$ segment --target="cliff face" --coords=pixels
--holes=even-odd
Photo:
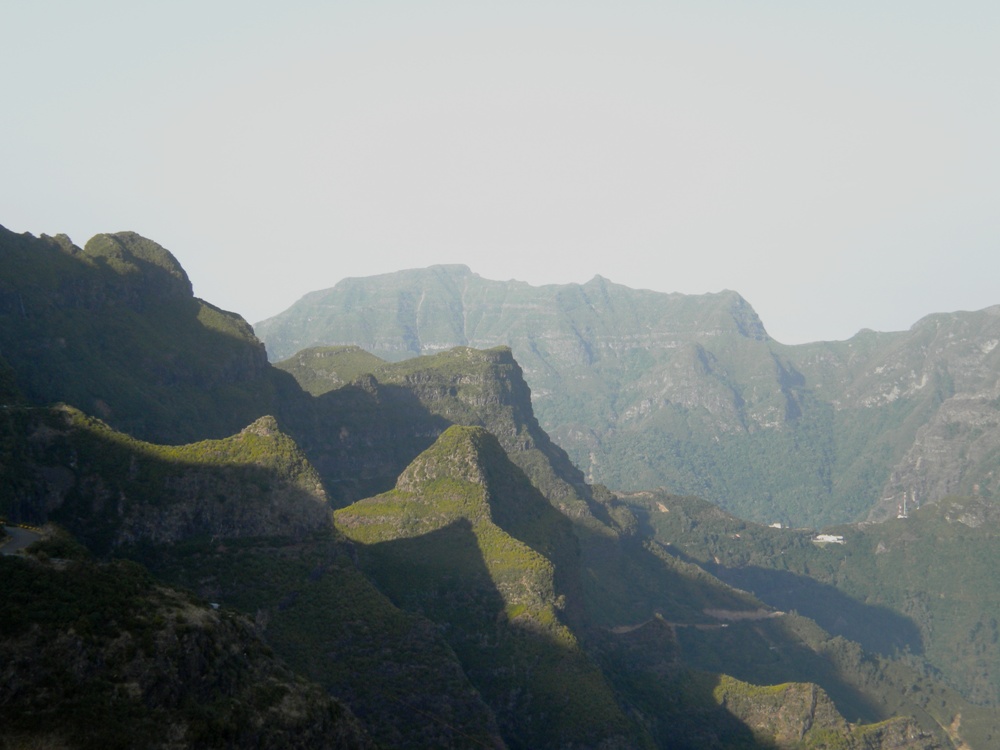
[[[274,359],[307,346],[355,344],[391,361],[454,346],[509,346],[523,370],[540,424],[584,471],[587,480],[627,491],[662,485],[676,492],[702,495],[754,520],[814,525],[894,515],[904,495],[927,503],[954,491],[992,493],[998,488],[996,412],[1000,308],[930,317],[902,333],[862,332],[848,341],[785,346],[771,340],[750,306],[735,293],[689,296],[627,289],[599,277],[586,284],[537,287],[482,279],[463,266],[444,266],[348,281],[306,296],[287,311],[255,326]]]
[[[289,415],[289,423],[297,426],[296,435],[334,493],[333,504],[338,506],[391,488],[396,476],[451,424],[484,427],[497,437],[512,461],[523,470],[557,508],[584,523],[596,524],[591,491],[580,472],[540,426],[533,413],[531,393],[510,350],[505,347],[482,351],[462,347],[397,363],[381,361],[353,347],[305,350],[288,362],[277,364],[317,396],[312,404],[304,405],[307,413]]]
[[[978,496],[988,499],[1000,497],[1000,351],[1000,309],[998,305],[978,312],[931,316],[917,324],[910,333],[911,345],[883,365],[887,370],[893,365],[896,381],[888,394],[910,395],[911,402],[919,402],[918,392],[928,403],[929,417],[916,428],[912,442],[894,465],[889,479],[883,487],[879,504],[872,510],[871,518],[876,519],[894,516],[903,496],[908,495],[912,506],[935,501],[950,494]],[[920,356],[912,356],[915,348]]]

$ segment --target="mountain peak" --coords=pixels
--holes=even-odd
[[[484,464],[502,456],[505,461],[506,456],[495,437],[484,428],[468,426],[452,425],[438,439],[433,446],[418,457],[401,475],[397,483],[397,490],[412,491],[417,487],[447,477],[456,478],[478,485],[485,485]]]
[[[124,277],[129,278],[140,277],[144,293],[164,297],[193,297],[193,289],[187,274],[173,255],[159,244],[134,232],[128,231],[109,234],[97,234],[83,248],[84,255],[106,265]]]
[[[273,416],[265,415],[256,420],[241,431],[240,435],[253,434],[262,437],[271,437],[280,432],[277,422]]]

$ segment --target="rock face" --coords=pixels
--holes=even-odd
[[[908,496],[911,506],[934,501],[951,494],[978,496],[988,499],[1000,497],[1000,321],[1000,307],[992,307],[978,312],[931,316],[919,322],[909,333],[905,346],[901,342],[892,356],[883,357],[877,366],[896,380],[889,391],[882,389],[883,398],[907,398],[915,413],[927,413],[928,417],[920,423],[903,455],[893,466],[889,481],[883,486],[879,504],[870,512],[873,520],[897,515],[902,497]]]
[[[563,450],[554,444],[533,415],[531,395],[520,367],[506,346],[484,351],[464,347],[390,364],[352,347],[306,350],[280,367],[293,375],[302,385],[317,394],[305,413],[288,414],[289,422],[298,427],[295,434],[328,484],[335,507],[390,489],[401,471],[451,424],[484,427],[496,436],[512,461],[524,471],[554,505],[571,517],[593,522],[591,490]]]
[[[908,714],[936,733],[942,720],[920,711],[919,698],[934,692],[934,711],[951,712],[952,700],[930,676],[917,682],[906,664],[866,661],[859,647],[827,636],[804,618],[768,610],[748,592],[733,589],[647,533],[651,517],[601,488],[591,487],[533,417],[529,388],[510,349],[454,349],[393,364],[355,350],[305,352],[291,368],[304,384],[259,360],[261,348],[239,319],[192,299],[186,277],[166,250],[132,234],[101,236],[80,251],[64,239],[0,235],[5,269],[0,333],[10,369],[0,363],[0,510],[20,519],[57,520],[98,556],[131,556],[162,579],[222,604],[221,615],[177,594],[154,595],[136,567],[118,563],[109,579],[71,539],[44,539],[31,561],[6,562],[0,590],[0,671],[19,702],[0,718],[3,744],[67,744],[84,735],[88,747],[141,746],[299,746],[275,727],[300,732],[302,746],[364,746],[330,703],[313,701],[255,658],[268,655],[262,637],[295,668],[352,706],[380,743],[391,747],[674,748],[774,747],[776,736],[802,736],[805,718],[830,718],[830,745],[851,746],[850,726],[827,712],[804,712],[795,694],[778,724],[749,725],[766,717],[751,704],[742,720],[712,692],[723,671],[752,682],[818,681],[850,716],[875,721]],[[652,404],[643,427],[676,426],[662,415],[688,414],[688,432],[721,414],[735,427],[720,440],[775,432],[775,413],[813,427],[820,420],[787,357],[762,365],[749,355],[770,343],[746,304],[729,293],[704,306],[703,339],[650,366],[673,368],[678,403]],[[134,419],[142,431],[204,436],[244,414],[254,415],[220,438],[170,445],[147,443],[116,429]],[[609,403],[598,378],[584,369],[559,383],[595,386],[577,400],[595,407]],[[580,360],[585,367],[642,354],[615,348],[612,336]],[[568,295],[553,294],[585,319],[611,310],[594,295],[584,310]],[[107,421],[47,401],[60,392],[107,417]],[[65,338],[77,370],[38,343]],[[760,373],[758,392],[732,390],[735,373]],[[321,480],[336,496],[338,529],[331,528]],[[78,727],[95,716],[111,732],[86,737]],[[37,289],[70,290],[56,300],[72,307],[49,306]],[[982,515],[964,507],[954,525],[970,529]],[[715,391],[701,393],[691,372],[715,378]],[[598,278],[586,294],[618,293]],[[230,607],[254,618],[226,616]],[[37,666],[25,654],[45,656]]]
[[[894,516],[904,496],[920,505],[956,491],[989,495],[1000,490],[1000,433],[998,429],[1000,306],[977,312],[930,316],[906,332],[882,334],[864,331],[848,341],[785,346],[770,339],[752,308],[734,292],[692,296],[627,289],[599,277],[583,285],[540,286],[484,280],[463,266],[443,266],[348,281],[308,295],[282,314],[254,326],[275,360],[318,345],[355,345],[391,361],[457,346],[509,346],[524,372],[540,424],[583,470],[588,480],[628,491],[663,485],[674,492],[704,496],[747,518],[804,525]]]

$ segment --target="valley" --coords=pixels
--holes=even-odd
[[[772,341],[738,294],[659,300],[597,280],[581,287],[547,287],[548,309],[526,285],[502,290],[455,266],[412,274],[459,296],[417,296],[384,279],[382,297],[351,281],[351,309],[329,306],[345,327],[337,341],[294,340],[286,359],[269,364],[270,332],[194,297],[188,276],[166,249],[131,232],[97,236],[80,249],[64,237],[17,235],[0,231],[0,516],[39,527],[41,538],[0,561],[0,746],[107,747],[401,747],[760,749],[987,750],[1000,735],[1000,692],[992,548],[1000,519],[992,504],[994,351],[984,343],[996,316],[993,311],[931,318],[905,334],[861,334],[851,341],[786,348]],[[918,497],[907,518],[872,523],[903,490]],[[373,309],[402,324],[403,337],[372,326]],[[630,458],[599,482],[597,467],[619,453]],[[618,418],[615,427],[586,426],[586,412]],[[694,498],[685,477],[723,495]],[[642,485],[667,454],[665,481]],[[819,529],[846,543],[815,544]],[[536,348],[522,359],[519,330]],[[630,334],[625,319],[646,327]]]

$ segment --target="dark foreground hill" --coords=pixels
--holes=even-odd
[[[704,496],[745,518],[796,525],[814,525],[893,516],[905,496],[911,505],[932,502],[952,492],[990,497],[1000,489],[1000,413],[996,402],[1000,364],[1000,309],[931,316],[902,333],[862,332],[848,341],[786,346],[771,339],[749,304],[734,292],[694,296],[629,289],[598,277],[587,283],[533,287],[521,282],[486,281],[463,266],[439,266],[368,278],[344,280],[331,289],[310,293],[282,314],[254,326],[273,360],[284,359],[309,346],[356,345],[390,362],[461,345],[482,348],[509,346],[525,372],[539,421],[591,481],[626,491],[662,486],[676,493]]]
[[[972,706],[915,663],[875,653],[732,586],[651,532],[639,507],[588,483],[536,422],[520,367],[508,350],[456,350],[383,368],[356,352],[333,352],[342,381],[314,396],[259,358],[260,346],[235,315],[221,314],[235,332],[219,347],[218,328],[177,280],[182,273],[167,251],[133,235],[106,235],[115,263],[82,259],[69,242],[0,234],[0,279],[8,305],[1,310],[0,513],[13,521],[58,522],[72,538],[55,531],[17,569],[24,582],[0,590],[0,610],[16,619],[0,648],[19,649],[17,638],[43,632],[72,651],[52,651],[31,682],[5,671],[0,696],[17,695],[65,730],[47,735],[39,717],[21,725],[7,719],[24,704],[4,704],[0,728],[13,728],[8,745],[59,740],[71,748],[110,736],[80,728],[76,695],[89,692],[121,707],[114,737],[160,730],[141,718],[151,714],[190,728],[172,746],[197,748],[198,731],[244,747],[283,722],[287,706],[302,705],[303,743],[310,727],[363,744],[346,713],[299,703],[319,687],[343,703],[378,744],[388,747],[632,748],[892,748],[987,747],[994,712]],[[28,306],[33,287],[75,290],[85,280],[89,307]],[[236,664],[221,658],[233,650],[199,631],[217,617],[251,637]],[[37,365],[38,341],[56,341],[53,331],[72,332],[72,367]],[[149,589],[113,582],[117,570],[146,576],[135,562],[150,570]],[[146,316],[165,272],[172,304]],[[290,668],[312,683],[280,687],[269,677]],[[154,651],[146,650],[146,618],[152,618]],[[195,705],[174,705],[173,695],[196,695]],[[157,678],[163,693],[133,675]],[[73,654],[87,654],[68,678]],[[79,686],[64,695],[52,683]],[[113,650],[132,639],[138,649]],[[175,401],[184,417],[171,422]],[[179,403],[197,395],[197,409]]]
[[[258,636],[250,619],[231,610],[217,611],[190,595],[159,585],[140,566],[125,562],[100,564],[84,560],[48,562],[46,549],[63,553],[70,543],[40,545],[37,557],[0,557],[3,606],[0,610],[0,747],[7,748],[258,748],[375,748],[351,712],[319,688],[293,673]]]

